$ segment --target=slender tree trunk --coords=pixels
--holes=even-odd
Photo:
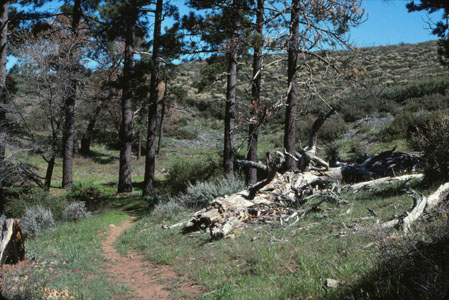
[[[150,196],[154,196],[155,166],[156,140],[157,136],[157,109],[159,89],[158,84],[159,78],[159,54],[161,29],[163,2],[163,0],[157,0],[156,6],[153,43],[152,67],[150,86],[150,100],[148,112],[148,127],[146,151],[145,172],[143,194],[144,197],[148,197],[149,200],[148,207],[149,212],[155,204]]]
[[[53,154],[51,158],[48,160],[47,164],[47,168],[45,178],[44,188],[47,190],[50,189],[53,172],[55,163],[55,158],[57,157]]]
[[[263,33],[264,11],[264,0],[257,0],[256,27],[256,35],[254,43],[253,68],[253,76],[251,96],[250,113],[249,138],[248,147],[247,160],[252,161],[257,161],[257,151],[259,130],[258,129],[259,123],[258,117],[260,101],[261,77],[262,56],[263,44]],[[249,167],[247,170],[247,174],[246,181],[247,185],[254,185],[257,181],[257,169]]]
[[[132,83],[134,80],[133,70],[134,66],[135,40],[135,35],[137,18],[136,13],[132,16],[128,16],[127,29],[125,41],[125,54],[123,74],[123,87],[121,103],[122,109],[122,117],[120,129],[120,142],[121,146],[120,153],[120,163],[118,189],[118,193],[125,193],[132,192],[132,188],[131,173],[132,167],[131,163],[132,159],[132,141],[133,119],[132,101],[133,95]]]
[[[296,138],[296,119],[297,101],[299,86],[298,88],[297,71],[298,48],[299,38],[299,24],[300,4],[300,0],[292,0],[291,13],[290,36],[288,51],[288,92],[286,112],[284,138],[284,147],[289,153],[293,155],[295,154]],[[296,161],[291,156],[286,156],[286,165],[288,170],[292,171],[297,169]]]
[[[80,151],[81,155],[86,156],[90,155],[90,147],[92,139],[93,133],[98,116],[102,109],[105,102],[101,102],[100,104],[96,106],[94,112],[91,116],[87,127],[81,139],[81,147]]]
[[[65,118],[65,124],[63,138],[63,166],[62,187],[65,189],[72,189],[73,183],[73,173],[72,169],[73,161],[73,153],[75,132],[74,127],[74,123],[75,119],[74,116],[77,82],[76,78],[72,78],[68,94],[64,100]],[[73,10],[71,30],[72,28],[72,35],[76,38],[81,16],[81,0],[75,0]],[[78,62],[74,62],[74,68],[77,69]],[[72,77],[76,71],[72,71]]]
[[[6,113],[6,79],[7,45],[8,23],[8,1],[0,1],[0,69],[0,171],[4,165],[6,145],[7,126]],[[3,212],[4,205],[5,199],[4,200],[3,183],[3,173],[0,176],[0,213]]]
[[[233,50],[227,53],[228,66],[227,75],[227,92],[226,96],[225,117],[224,142],[224,166],[225,176],[228,181],[232,180],[234,171],[234,156],[233,143],[235,112],[236,87],[237,75],[237,52]]]
[[[164,93],[162,102],[161,115],[160,119],[159,128],[157,150],[156,154],[159,155],[160,153],[161,145],[162,141],[163,129],[163,123],[165,115],[166,107],[166,97],[168,93],[168,80],[165,80]]]

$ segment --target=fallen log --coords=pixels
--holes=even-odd
[[[410,231],[412,223],[414,222],[426,213],[430,213],[435,207],[443,201],[446,200],[449,194],[449,181],[439,187],[434,193],[426,197],[424,196],[419,197],[416,193],[412,191],[414,199],[414,205],[411,211],[401,215],[389,221],[382,224],[380,228],[388,228],[397,227],[401,225],[404,232]]]
[[[409,181],[413,179],[423,179],[424,175],[422,174],[411,174],[409,175],[405,175],[394,177],[385,177],[372,180],[353,184],[349,185],[346,185],[345,188],[348,189],[352,190],[354,193],[363,190],[371,190],[381,184],[388,184],[400,182],[405,182]]]
[[[7,219],[0,223],[1,227],[1,231],[0,254],[0,265],[6,264],[15,264],[25,259],[25,250],[24,243],[21,231],[20,221],[15,219]]]

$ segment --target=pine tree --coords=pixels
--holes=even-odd
[[[251,7],[254,1],[220,0],[222,1],[199,0],[192,0],[187,3],[193,8],[205,11],[205,17],[192,14],[183,20],[184,26],[190,30],[193,34],[200,36],[205,45],[198,51],[213,53],[214,51],[215,55],[225,56],[227,68],[227,81],[225,111],[225,119],[223,159],[224,172],[227,179],[232,180],[234,173],[234,126],[236,115],[236,107],[237,63],[239,54],[245,47],[248,43],[249,30],[251,22],[250,18],[252,12]]]
[[[264,41],[263,39],[264,17],[264,0],[257,0],[256,15],[255,34],[253,44],[253,76],[251,84],[250,122],[249,129],[248,148],[247,159],[250,161],[257,161],[257,152],[259,129],[258,119],[260,104],[260,94],[262,78],[261,70],[262,66],[263,45]],[[246,183],[250,185],[257,183],[257,169],[249,167],[247,173]]]

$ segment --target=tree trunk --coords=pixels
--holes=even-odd
[[[55,155],[53,154],[51,158],[48,160],[47,164],[47,168],[45,178],[44,188],[47,190],[50,189],[53,172],[55,163]]]
[[[236,85],[237,77],[237,52],[233,50],[227,53],[228,66],[227,75],[227,92],[226,97],[225,118],[224,141],[224,166],[225,176],[228,181],[232,180],[234,171],[234,156],[233,143],[235,112]]]
[[[150,196],[154,196],[155,166],[156,140],[157,136],[157,109],[159,89],[158,83],[159,79],[159,55],[160,41],[162,17],[163,0],[157,0],[156,6],[154,30],[152,62],[153,68],[152,67],[150,86],[150,100],[148,112],[148,127],[146,151],[145,173],[144,182],[143,196],[149,198],[148,209],[150,212],[155,203],[152,201]]]
[[[158,139],[157,150],[156,154],[159,155],[160,153],[161,145],[162,141],[163,129],[163,123],[165,115],[166,107],[166,97],[168,93],[168,80],[165,80],[164,93],[162,101],[161,117],[160,118],[159,130]]]
[[[259,121],[258,117],[260,101],[261,77],[262,54],[263,46],[263,33],[264,11],[264,0],[257,0],[256,35],[254,43],[253,70],[252,89],[251,94],[250,115],[249,136],[247,160],[252,161],[257,161],[258,131]],[[257,181],[257,169],[251,167],[247,169],[246,185],[254,185]]]
[[[287,152],[293,155],[295,154],[296,138],[296,110],[298,93],[299,87],[298,88],[297,71],[298,48],[299,38],[299,24],[300,4],[300,0],[292,0],[291,13],[290,36],[288,51],[288,94],[286,111],[284,139],[284,146]],[[296,162],[292,157],[287,155],[286,160],[286,166],[288,170],[293,171],[297,169]]]
[[[7,49],[8,19],[8,1],[1,1],[0,12],[0,168],[4,165],[6,144],[6,139],[7,131],[6,124],[7,126],[6,113],[6,65]],[[3,180],[1,175],[0,178],[0,212],[2,212],[4,207],[4,202],[5,202],[3,190]]]
[[[102,101],[99,105],[97,105],[94,111],[89,120],[88,126],[87,127],[81,139],[81,147],[80,151],[81,155],[86,156],[90,155],[90,147],[93,134],[93,130],[94,130],[97,118],[102,109],[105,102],[106,101]]]
[[[77,82],[76,78],[72,78],[69,86],[68,94],[64,100],[65,119],[65,123],[63,137],[63,166],[62,187],[65,189],[72,189],[73,173],[72,169],[73,161],[74,135],[75,137],[74,123],[75,119],[74,116]],[[73,10],[71,30],[72,28],[72,34],[75,38],[78,34],[78,30],[81,16],[81,0],[75,0]],[[78,66],[78,62],[74,62],[73,70],[71,75],[72,77]]]
[[[121,103],[122,109],[122,118],[120,128],[120,145],[121,143],[120,156],[119,178],[118,187],[118,193],[125,193],[132,192],[132,188],[131,173],[132,167],[131,163],[132,159],[132,146],[133,114],[132,106],[133,92],[132,82],[134,81],[134,74],[133,70],[134,66],[135,40],[135,36],[137,17],[137,12],[135,7],[133,7],[133,16],[128,16],[125,43],[125,53],[123,73],[123,86]]]

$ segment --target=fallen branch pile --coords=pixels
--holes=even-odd
[[[184,232],[189,232],[201,229],[209,229],[212,238],[218,239],[228,235],[234,228],[243,226],[245,224],[264,224],[276,222],[282,224],[292,222],[296,222],[302,217],[311,212],[319,210],[319,205],[326,201],[330,201],[342,204],[346,204],[347,202],[339,198],[335,192],[337,186],[332,182],[310,173],[303,173],[285,172],[284,174],[276,173],[274,177],[271,181],[261,188],[253,196],[251,191],[245,190],[229,196],[216,198],[210,205],[195,213],[188,223],[184,228]],[[304,208],[304,204],[310,200],[320,197],[319,201],[307,208]]]
[[[330,168],[306,148],[295,154],[294,158],[299,162],[305,159],[311,166],[305,167],[303,171],[289,172],[284,171],[285,156],[292,154],[277,152],[277,157],[273,158],[267,153],[266,164],[241,160],[236,162],[262,170],[268,174],[266,178],[245,190],[229,196],[216,198],[210,205],[195,213],[183,230],[185,233],[201,229],[208,230],[214,239],[222,238],[231,233],[235,228],[250,224],[263,224],[272,223],[289,224],[296,223],[301,218],[311,212],[319,211],[322,202],[330,202],[339,205],[349,203],[339,197],[341,181],[355,181],[365,179],[373,179],[366,182],[352,184],[345,187],[356,192],[363,189],[373,189],[379,184],[397,182],[406,182],[412,179],[420,179],[423,175],[417,174],[378,178],[382,175],[400,174],[415,167],[417,163],[416,158],[404,153],[395,153],[393,149],[372,157],[367,157],[358,164],[343,165],[337,168]],[[314,161],[319,167],[313,166]]]

